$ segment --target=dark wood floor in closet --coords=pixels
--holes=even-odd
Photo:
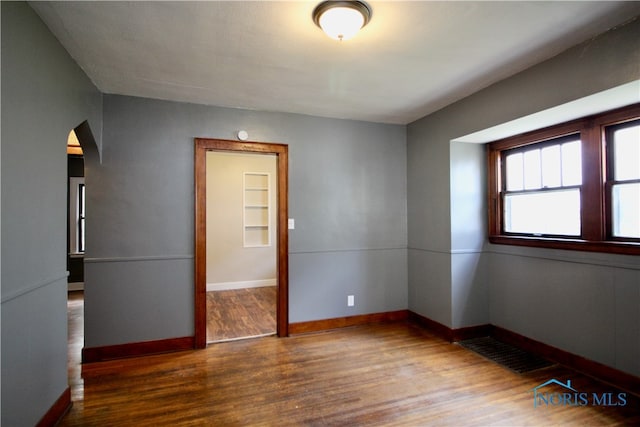
[[[276,304],[277,286],[207,292],[207,342],[227,341],[242,338],[276,334]]]

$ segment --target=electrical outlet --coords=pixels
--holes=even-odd
[[[350,307],[354,306],[354,295],[348,295],[347,300],[347,305]]]

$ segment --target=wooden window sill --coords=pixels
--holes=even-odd
[[[588,241],[576,239],[560,239],[539,237],[517,236],[491,235],[488,242],[496,244],[535,247],[581,251],[609,253],[628,255],[640,255],[640,243],[609,241]]]

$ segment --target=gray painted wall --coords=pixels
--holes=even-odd
[[[472,95],[408,126],[409,309],[454,328],[491,323],[636,375],[640,375],[640,300],[638,290],[640,261],[635,257],[486,245],[485,159],[482,146],[452,142],[456,138],[630,82],[640,78],[640,22],[636,20],[571,49],[549,60]]]
[[[2,298],[1,316],[2,334],[2,425],[13,426],[34,425],[67,388],[67,335],[66,302],[67,289],[66,252],[67,208],[66,204],[67,170],[66,140],[71,129],[88,119],[99,142],[101,126],[101,95],[26,3],[1,2],[2,107],[2,161],[1,170],[2,196],[2,280],[1,284]]]
[[[496,245],[489,248],[487,254],[490,272],[491,323],[554,346],[635,375],[640,375],[640,262],[637,256],[608,256],[601,254],[537,250],[525,250]]]
[[[289,217],[296,219],[296,229],[290,231],[290,322],[296,322],[342,316],[403,309],[407,308],[406,139],[405,126],[320,118],[301,115],[258,112],[120,96],[105,95],[102,163],[87,180],[88,208],[92,213],[87,222],[87,252],[85,262],[85,346],[91,347],[193,335],[194,159],[194,137],[233,139],[237,130],[246,128],[251,140],[289,144]],[[355,307],[347,308],[347,294],[355,294]]]

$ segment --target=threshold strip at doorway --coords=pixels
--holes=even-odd
[[[272,332],[270,333],[260,334],[248,336],[245,336],[230,338],[215,339],[211,341],[208,341],[207,344],[212,344],[219,343],[236,341],[243,340],[259,338],[272,336],[276,336],[276,332]]]

